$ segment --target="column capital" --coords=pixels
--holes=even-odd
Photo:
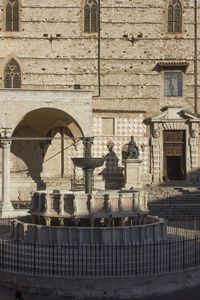
[[[4,127],[6,128],[0,128],[0,134],[2,138],[10,138],[12,135],[12,128],[6,127],[8,128]]]
[[[0,132],[1,140],[2,147],[5,147],[10,145],[11,144],[12,128],[0,128]]]

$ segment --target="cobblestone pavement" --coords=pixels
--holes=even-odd
[[[159,296],[146,297],[139,300],[200,300],[200,286],[199,286],[195,288],[189,288],[185,290],[171,294]],[[75,300],[73,299],[69,299],[68,297],[64,298],[59,297],[41,296],[37,296],[24,293],[22,294],[24,300],[66,300],[64,299],[71,300]],[[14,297],[15,291],[11,289],[0,287],[0,300],[14,300]],[[107,298],[101,299],[94,298],[89,300],[107,300],[105,299]],[[115,300],[117,299],[106,299],[108,300]],[[133,298],[129,300],[137,300]],[[83,299],[86,300],[88,299]]]

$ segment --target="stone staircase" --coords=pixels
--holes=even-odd
[[[157,215],[161,217],[175,218],[180,217],[184,217],[186,216],[200,218],[200,187],[195,187],[189,186],[183,187],[162,186],[158,187],[152,187],[148,189],[149,196],[148,199],[148,207],[151,215]]]

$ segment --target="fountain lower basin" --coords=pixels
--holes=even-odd
[[[132,191],[126,192],[120,191],[110,192],[106,194],[103,192],[95,192],[91,195],[86,195],[82,192],[60,191],[38,191],[32,194],[32,203],[30,211],[32,215],[12,221],[11,239],[42,242],[48,242],[59,245],[63,243],[76,244],[108,244],[110,245],[119,243],[122,244],[150,242],[157,242],[165,239],[167,235],[166,226],[166,222],[158,217],[148,215],[146,191]]]

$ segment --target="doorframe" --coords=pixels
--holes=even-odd
[[[200,145],[199,136],[199,131],[200,117],[195,114],[185,110],[181,107],[176,107],[168,106],[161,109],[160,113],[149,118],[144,121],[150,126],[150,171],[152,175],[152,184],[158,184],[163,182],[163,130],[186,130],[186,180],[183,182],[187,183],[200,184],[200,160],[199,143]]]
[[[173,179],[176,180],[185,180],[186,178],[187,173],[186,168],[186,161],[187,163],[186,154],[186,130],[174,129],[175,130],[163,130],[163,174],[162,174],[164,179],[165,173],[165,172],[167,173],[168,166],[167,159],[167,155],[165,154],[165,150],[167,146],[167,143],[164,138],[164,134],[166,131],[168,132],[179,131],[183,132],[183,138],[182,142],[176,144],[182,144],[182,155],[177,157],[180,157],[181,161],[181,163],[180,167],[182,167],[182,169],[179,171],[181,172],[183,168],[184,171],[184,175],[183,173],[181,177],[184,177],[181,179]],[[168,142],[170,143],[171,142],[172,145],[173,141],[172,141]],[[173,156],[170,157],[176,157],[175,155]],[[172,178],[171,180],[173,180]]]
[[[164,166],[164,151],[163,144],[164,146],[163,136],[163,132],[166,130],[172,130],[170,131],[177,130],[184,130],[185,132],[185,141],[186,139],[185,148],[185,173],[186,171],[185,179],[187,182],[188,178],[188,174],[190,171],[191,170],[190,161],[188,158],[190,157],[190,150],[189,146],[187,142],[189,137],[189,128],[187,124],[183,123],[171,123],[165,122],[161,123],[159,122],[158,124],[154,123],[154,127],[155,125],[161,132],[160,137],[161,137],[159,141],[160,145],[160,157],[158,158],[159,160],[159,169],[158,173],[159,173],[158,177],[156,178],[156,182],[163,182]],[[154,155],[156,153],[153,153],[153,157]]]
[[[196,131],[198,131],[198,123],[194,124],[195,123],[186,123],[184,119],[184,122],[171,122],[161,121],[152,123],[151,134],[151,171],[153,175],[153,183],[157,184],[163,182],[164,155],[163,142],[163,130],[185,130],[186,134],[186,140],[185,151],[186,151],[185,158],[186,160],[185,165],[185,169],[186,175],[184,180],[187,184],[193,181],[198,181],[199,175],[196,175],[196,179],[191,179],[190,175],[193,170],[198,168],[198,138],[194,143],[194,139],[191,135],[191,128],[195,128]]]

